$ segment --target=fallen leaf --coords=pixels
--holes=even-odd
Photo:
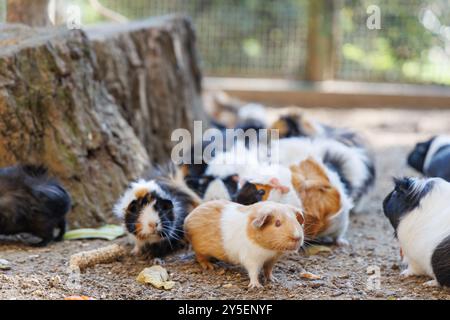
[[[308,255],[316,255],[320,253],[324,253],[324,252],[328,253],[332,252],[331,248],[330,248],[326,246],[317,245],[313,245],[306,248],[305,250]]]
[[[172,289],[176,283],[173,281],[169,281],[169,276],[167,270],[159,265],[156,265],[151,267],[144,269],[138,276],[136,280],[140,283],[145,284],[150,284],[159,289],[163,289],[168,290]]]
[[[313,274],[314,273],[306,272],[302,272],[300,275],[301,278],[312,280],[318,280],[322,278],[321,276]]]
[[[97,229],[88,228],[72,230],[64,234],[64,240],[92,239],[98,239],[113,240],[122,236],[125,235],[125,231],[122,226],[114,225],[106,225]]]

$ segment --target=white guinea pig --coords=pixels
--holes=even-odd
[[[254,204],[250,206],[245,206],[225,200],[218,200],[205,203],[193,210],[185,220],[185,230],[187,238],[192,245],[197,260],[204,269],[213,269],[213,265],[209,261],[210,257],[234,264],[243,265],[248,272],[250,279],[249,288],[261,287],[258,277],[262,268],[267,280],[271,281],[275,280],[272,274],[272,268],[283,252],[298,250],[304,242],[303,227],[304,220],[303,213],[293,206],[267,201]]]
[[[450,286],[450,207],[449,203],[450,195],[450,183],[440,178],[427,179],[413,178],[395,179],[395,188],[386,198],[383,205],[385,214],[394,228],[400,244],[404,261],[408,266],[406,270],[401,273],[405,276],[428,275],[434,279],[425,284],[430,285]]]

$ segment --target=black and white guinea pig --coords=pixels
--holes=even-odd
[[[384,212],[394,228],[401,247],[403,260],[408,266],[406,270],[401,273],[405,276],[428,275],[434,279],[425,284],[430,285],[450,286],[450,207],[449,203],[450,195],[450,183],[440,178],[423,179],[419,178],[404,178],[395,180],[395,188],[385,199],[383,205]]]
[[[41,241],[32,245],[43,246],[54,240],[61,241],[66,229],[66,216],[71,207],[71,200],[68,193],[57,180],[49,177],[47,168],[42,166],[28,165],[19,165],[0,169],[0,234],[5,235],[12,235],[22,233],[28,233],[41,239]],[[58,233],[55,237],[54,231],[58,229]]]
[[[415,149],[408,155],[408,164],[414,169],[428,177],[439,177],[445,179],[446,181],[450,181],[450,136],[443,135],[437,136],[427,141],[416,144]]]
[[[183,225],[185,218],[201,201],[195,193],[186,186],[180,173],[174,166],[168,166],[164,168],[155,169],[146,178],[132,183],[114,207],[114,212],[123,222],[135,245],[132,253],[157,258],[161,258],[185,246]]]
[[[192,162],[189,164],[182,164],[181,169],[187,186],[191,189],[201,198],[203,202],[214,200],[232,200],[239,187],[239,172],[244,164],[235,163],[234,159],[246,159],[248,151],[244,143],[236,143],[228,149],[230,150],[216,150],[206,159],[200,159],[201,163],[196,164]],[[204,142],[202,146],[204,151],[208,144]]]
[[[309,117],[307,117],[302,109],[297,107],[286,107],[281,113],[276,121],[274,121],[271,127],[273,129],[278,129],[280,138],[299,137],[324,138],[334,139],[350,147],[363,147],[367,144],[362,137],[357,133],[349,129],[333,127],[319,122]]]
[[[211,183],[212,183],[218,178],[213,175],[205,173],[209,167],[208,163],[215,157],[217,149],[213,151],[207,159],[203,158],[205,150],[211,143],[211,141],[203,141],[192,146],[190,152],[190,159],[189,163],[185,163],[181,164],[180,168],[180,172],[182,173],[184,180],[187,186],[193,191],[203,200],[208,191]]]

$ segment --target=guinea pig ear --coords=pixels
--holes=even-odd
[[[273,188],[280,191],[283,194],[285,194],[289,192],[290,190],[290,188],[286,186],[282,185],[278,178],[273,178],[269,181],[269,185]]]
[[[167,211],[172,209],[173,208],[173,204],[172,201],[158,197],[156,198],[155,209],[158,211]]]
[[[295,211],[296,218],[299,223],[303,226],[305,222],[304,216],[302,212],[297,209]]]
[[[254,228],[259,229],[260,229],[270,221],[270,218],[273,216],[269,213],[262,213],[258,215],[252,220],[252,224]]]
[[[405,194],[409,194],[412,187],[413,183],[412,179],[406,177],[404,178],[394,178],[395,188],[396,191]]]
[[[138,209],[138,204],[137,200],[133,200],[128,206],[126,210],[128,212],[133,214],[137,213]]]

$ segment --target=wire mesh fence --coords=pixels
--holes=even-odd
[[[128,1],[120,0],[102,0],[103,5],[131,19],[174,13],[180,13],[189,15],[195,24],[205,74],[220,76],[276,77],[301,78],[304,68],[304,58],[306,49],[307,0],[287,0],[283,1],[267,0],[226,0],[153,0],[149,1],[141,0]]]
[[[308,59],[307,55],[314,56],[308,51],[310,19],[315,19],[310,10],[312,1],[334,1],[333,9],[338,18],[333,24],[334,50],[328,50],[333,55],[334,78],[344,80],[400,82],[450,84],[450,0],[244,0],[64,0],[81,6],[84,24],[96,23],[106,19],[91,4],[96,2],[131,20],[175,13],[185,14],[191,17],[197,31],[198,45],[205,75],[213,76],[256,77],[303,79],[307,76],[305,69]],[[380,29],[370,29],[366,23],[372,13],[367,9],[374,6],[380,10]],[[6,0],[0,0],[0,22],[6,18]],[[319,32],[315,36],[320,38],[325,36]]]
[[[394,1],[384,0],[343,0],[340,12],[340,23],[341,37],[337,39],[339,63],[336,75],[337,79],[371,81],[404,82],[435,83],[450,84],[450,0],[398,0]],[[367,24],[368,14],[366,9],[375,4],[380,11],[380,29],[368,29]]]

